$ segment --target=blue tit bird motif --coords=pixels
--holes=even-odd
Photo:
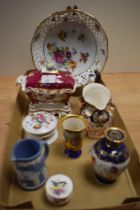
[[[67,183],[64,181],[52,181],[54,180],[51,181],[53,185],[52,189],[55,194],[60,194],[64,192],[64,187]]]

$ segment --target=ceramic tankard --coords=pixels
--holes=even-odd
[[[49,151],[49,149],[48,144],[43,142],[32,139],[29,139],[25,138],[27,139],[22,139],[15,144],[12,151],[11,160],[13,161],[15,168],[17,176],[17,179],[20,186],[25,189],[30,190],[36,189],[42,186],[46,181],[47,174],[45,166],[45,163],[44,163],[48,155]]]

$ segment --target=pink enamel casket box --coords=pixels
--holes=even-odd
[[[71,111],[70,108],[69,99],[70,95],[74,92],[75,88],[75,80],[71,73],[67,71],[65,72],[42,72],[36,69],[35,69],[28,71],[27,75],[18,77],[17,82],[19,84],[21,84],[22,90],[23,91],[28,95],[31,101],[29,109],[30,113],[31,112],[42,110],[44,110],[57,113],[57,112],[61,112],[68,113]]]

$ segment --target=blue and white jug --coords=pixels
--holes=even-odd
[[[48,155],[49,151],[49,149],[48,144],[47,144],[42,141],[40,141],[32,139],[22,139],[16,143],[13,148],[11,158],[14,164],[17,176],[17,179],[20,186],[25,189],[30,190],[36,189],[40,187],[44,184],[45,184],[47,176],[47,173],[45,165],[45,161]]]

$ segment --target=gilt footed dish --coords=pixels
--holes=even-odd
[[[20,85],[22,87],[22,91],[26,93],[30,99],[31,102],[29,107],[29,111],[32,112],[45,110],[44,111],[59,113],[60,112],[64,112],[69,113],[71,109],[69,99],[71,95],[75,90],[76,87],[75,80],[72,74],[68,71],[60,72],[61,71],[51,72],[44,72],[40,71],[37,69],[32,69],[27,72],[26,75],[18,77],[16,83]]]
[[[108,46],[107,37],[102,27],[98,21],[94,17],[76,9],[67,9],[67,10],[54,13],[44,20],[40,24],[36,29],[31,44],[31,52],[33,59],[36,68],[42,71],[50,71],[47,67],[50,63],[53,64],[53,70],[56,69],[62,71],[69,71],[75,76],[76,82],[77,87],[84,85],[90,81],[94,81],[95,77],[95,70],[101,72],[104,66],[107,59],[108,51]]]

